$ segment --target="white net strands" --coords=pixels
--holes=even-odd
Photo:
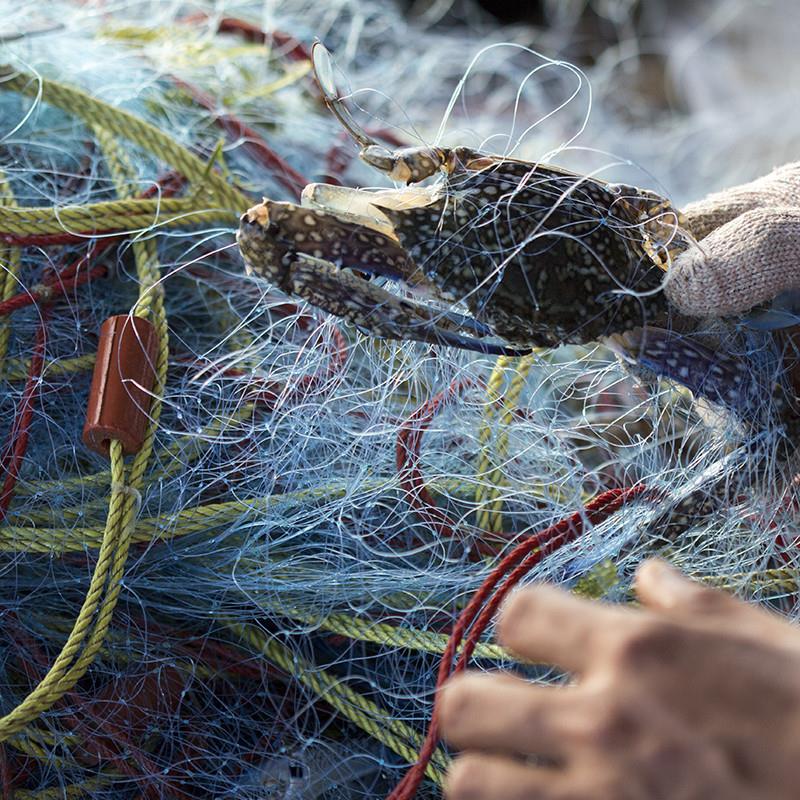
[[[690,574],[797,617],[797,428],[786,400],[784,338],[727,320],[702,320],[691,331],[693,351],[719,370],[703,387],[667,379],[605,336],[513,357],[372,336],[246,271],[235,240],[240,215],[263,198],[295,203],[309,181],[347,187],[400,187],[357,159],[357,150],[323,102],[309,63],[311,41],[322,38],[349,81],[348,108],[370,136],[387,146],[468,147],[654,190],[680,205],[716,188],[756,177],[797,152],[800,122],[787,80],[776,67],[795,47],[783,34],[792,4],[713,3],[705,12],[659,3],[543,3],[540,26],[499,26],[475,6],[415,3],[410,15],[384,2],[56,3],[33,13],[23,4],[2,3],[0,87],[0,400],[4,434],[0,496],[0,787],[13,798],[382,798],[423,751],[442,659],[451,667],[467,647],[473,669],[512,667],[542,683],[564,680],[547,666],[520,664],[492,641],[490,586],[510,585],[548,579],[595,598],[626,603],[636,565],[659,554]],[[130,387],[147,400],[128,413],[147,413],[137,452],[86,447],[83,430],[102,324],[114,316],[144,319],[153,331],[150,385]],[[439,797],[450,753],[434,741],[418,797]],[[749,390],[734,400],[724,395],[731,376],[746,376]],[[656,291],[634,297],[645,325]],[[369,283],[401,295],[407,288],[378,276]],[[463,305],[439,303],[439,312],[469,314]],[[768,54],[761,49],[762,31],[776,32]],[[753,70],[738,68],[743,50]]]

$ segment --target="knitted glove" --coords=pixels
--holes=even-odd
[[[800,162],[788,164],[753,182],[716,193],[685,208],[684,212],[689,230],[699,240],[699,244],[678,256],[670,270],[664,289],[670,302],[682,313],[697,317],[738,315],[771,300],[784,291],[800,288]]]

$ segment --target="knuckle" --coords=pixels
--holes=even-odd
[[[681,741],[669,738],[652,741],[641,757],[645,769],[650,773],[656,775],[675,775],[682,771],[690,760],[697,760],[697,743],[693,742],[693,749],[691,750]]]
[[[712,587],[704,586],[698,584],[691,592],[686,599],[685,605],[694,612],[701,613],[711,613],[728,610],[732,608],[734,602],[732,597],[723,591]]]
[[[583,787],[583,791],[579,794],[574,795],[575,800],[600,800],[631,800],[629,791],[624,782],[614,776],[603,775],[594,779]]]
[[[523,642],[530,637],[531,631],[541,627],[544,622],[552,617],[553,611],[563,603],[566,593],[562,590],[547,584],[540,584],[516,590],[502,608],[497,625],[497,632],[500,640],[512,647]]]
[[[517,738],[519,742],[541,743],[550,737],[551,732],[559,728],[563,731],[568,731],[570,722],[564,714],[532,697],[528,697],[514,711],[512,719],[517,730]],[[558,713],[558,719],[555,718]]]
[[[463,724],[465,717],[469,715],[474,704],[475,690],[468,678],[460,677],[447,684],[441,695],[439,702],[439,721],[446,736],[457,734]]]

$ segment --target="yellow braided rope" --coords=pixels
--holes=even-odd
[[[96,633],[102,633],[109,617],[108,602],[115,604],[124,561],[130,541],[130,527],[123,526],[126,495],[124,481],[124,469],[121,444],[114,439],[110,446],[112,473],[117,479],[111,493],[107,523],[97,561],[84,602],[66,643],[43,679],[18,706],[0,719],[0,741],[6,740],[46,710],[77,682],[94,656],[98,645]]]
[[[286,616],[310,626],[315,626],[333,633],[355,640],[374,643],[386,647],[393,647],[437,654],[443,654],[449,639],[449,635],[390,624],[340,613],[325,615],[308,612],[293,608],[288,608],[270,603],[270,611]],[[474,649],[474,658],[502,661],[520,661],[504,648],[498,645],[479,642]]]
[[[17,276],[21,265],[21,248],[2,246],[0,250],[0,267],[3,271],[0,275],[0,301],[7,300],[15,294],[18,288]],[[11,328],[7,317],[2,317],[0,321],[0,363],[3,367],[3,377],[10,379],[9,368],[6,359]],[[15,208],[17,204],[9,181],[4,172],[0,170],[0,211]],[[26,372],[24,377],[28,377]]]
[[[20,524],[0,527],[0,551],[25,551],[29,542],[39,541],[38,552],[59,552],[69,550],[82,550],[81,541],[85,541],[87,547],[98,547],[102,528],[84,528],[79,534],[48,527],[56,519],[87,520],[99,507],[99,501],[84,501],[79,505],[56,508],[47,505],[39,509],[27,509],[23,512],[9,511],[7,519],[18,519]],[[186,435],[158,451],[157,461],[160,467],[147,475],[150,483],[171,477],[199,458],[218,434],[239,424],[253,414],[256,405],[247,404],[230,416],[217,418],[195,435]],[[36,494],[44,498],[57,491],[60,497],[72,493],[86,494],[89,489],[109,483],[108,470],[80,477],[65,478],[61,481],[31,481],[19,484],[17,495]],[[341,496],[342,484],[331,484],[249,501],[259,503],[301,502],[329,497],[334,500]],[[220,508],[219,504],[188,509],[181,513],[141,522],[141,526],[150,525],[160,531],[160,538],[183,536],[182,521],[196,514],[205,514],[207,508]],[[454,476],[449,478],[441,477],[430,483],[429,489],[444,495],[466,497],[470,492],[474,495],[476,480],[467,476]],[[516,493],[530,497],[532,501],[565,500],[556,487],[532,486],[526,483],[514,486]],[[396,480],[387,478],[364,483],[364,491],[396,489]],[[40,536],[31,530],[26,531],[26,526],[36,526]],[[234,519],[237,513],[234,508],[229,519]],[[242,505],[238,509],[244,513],[248,506]]]
[[[150,475],[152,481],[170,477],[185,469],[186,465],[200,457],[206,448],[210,446],[217,435],[251,417],[257,408],[256,404],[248,403],[243,405],[233,413],[215,418],[197,434],[188,434],[177,439],[158,452],[159,471]],[[104,486],[108,483],[110,474],[107,469],[91,474],[47,481],[31,481],[19,486],[16,494],[36,494],[43,495],[56,491],[61,494],[70,493],[85,493],[87,489]]]
[[[89,779],[83,782],[65,787],[55,787],[38,790],[32,790],[16,789],[13,796],[15,800],[69,800],[86,796],[108,784],[113,776],[103,776]]]
[[[43,373],[50,377],[60,376],[92,371],[95,360],[95,353],[68,359],[61,359],[45,362]],[[10,381],[23,381],[27,379],[30,366],[30,360],[8,359],[4,363],[3,377]],[[3,319],[0,319],[0,343],[2,339]],[[4,349],[0,344],[0,354]],[[0,299],[9,299],[5,296]]]
[[[340,613],[324,615],[275,604],[269,604],[270,611],[286,616],[310,626],[314,626],[348,638],[377,644],[386,647],[395,647],[437,654],[443,653],[449,637],[444,634],[403,627]],[[761,590],[776,589],[796,591],[800,582],[800,570],[787,567],[752,573],[744,573],[716,576],[693,575],[694,579],[732,592],[745,586]],[[572,590],[578,595],[600,597],[616,578],[616,569],[612,562],[605,562],[589,574],[593,580],[580,580]],[[500,645],[480,642],[475,647],[473,658],[502,661],[521,661]]]
[[[168,228],[180,226],[205,225],[223,220],[231,223],[238,216],[228,209],[218,209],[199,204],[193,196],[183,198],[137,199],[132,198],[124,201],[106,201],[77,206],[66,206],[0,207],[0,231],[18,236],[69,233],[83,234],[88,237],[104,231],[134,233],[159,228]]]
[[[20,72],[7,65],[0,65],[0,89],[15,91],[32,97],[41,96],[42,101],[53,105],[84,120],[90,126],[100,126],[111,134],[136,144],[179,171],[186,179],[195,184],[198,203],[202,199],[210,204],[210,208],[224,210],[237,216],[249,203],[248,198],[214,172],[198,157],[154,125],[127,111],[110,105],[76,87],[66,85],[50,79],[43,80],[36,76]]]
[[[64,646],[45,676],[19,705],[0,719],[0,742],[8,739],[49,708],[77,683],[91,663],[102,644],[121,590],[121,581],[138,507],[138,491],[150,456],[161,407],[161,399],[166,377],[168,351],[167,328],[161,285],[157,282],[159,273],[154,241],[150,239],[133,244],[140,286],[140,296],[135,312],[138,316],[149,317],[157,332],[159,348],[156,360],[156,376],[150,422],[143,446],[135,457],[126,483],[122,446],[116,439],[110,442],[110,467],[111,491],[108,514],[97,561],[83,605]],[[117,162],[112,173],[117,179],[117,188],[121,195],[130,189],[123,179],[124,164],[118,156],[119,149],[110,137],[106,136],[103,141],[108,159]]]
[[[318,667],[286,647],[274,638],[269,638],[258,628],[230,622],[229,627],[238,635],[261,652],[271,661],[317,694],[353,723],[411,763],[417,762],[422,741],[421,735],[405,723],[392,718],[376,704],[353,690],[341,679]],[[440,786],[449,762],[447,756],[437,748],[425,774]]]
[[[476,471],[477,486],[475,494],[477,527],[497,533],[503,532],[502,504],[503,489],[506,485],[502,464],[507,455],[508,443],[508,428],[513,419],[513,414],[535,357],[533,353],[518,359],[502,356],[497,359],[487,386],[487,400],[484,410],[484,416],[478,439],[481,450]],[[502,388],[508,369],[513,370],[513,376],[508,391],[503,395]],[[497,405],[502,398],[503,404],[499,422],[497,418]],[[499,423],[499,432],[493,448],[492,439]]]
[[[272,508],[336,500],[352,492],[352,487],[345,481],[285,493],[207,504],[184,509],[174,514],[140,519],[135,525],[132,535],[132,544],[159,540],[171,540],[196,533],[207,533],[211,528],[228,526],[243,516]],[[72,509],[60,510],[44,510],[40,513],[26,511],[23,517],[31,525],[5,525],[0,528],[0,552],[34,552],[56,554],[71,552],[82,552],[100,547],[104,533],[103,527],[57,528],[47,527],[43,524],[55,513],[73,518],[84,517],[87,504]],[[364,493],[396,490],[396,482],[392,477],[363,482],[359,490]],[[434,481],[429,488],[442,493],[452,494],[463,487],[461,478]]]

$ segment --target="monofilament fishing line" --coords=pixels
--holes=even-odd
[[[658,553],[688,573],[796,617],[797,487],[778,423],[754,425],[697,399],[677,383],[638,380],[601,343],[539,351],[520,359],[368,337],[246,272],[233,239],[240,215],[262,198],[296,202],[306,182],[388,187],[390,182],[358,161],[311,79],[308,48],[315,35],[324,40],[351,81],[358,122],[384,145],[463,144],[530,159],[555,158],[568,167],[674,194],[676,203],[767,170],[797,137],[797,111],[780,83],[767,99],[731,71],[728,105],[704,101],[698,63],[730,62],[734,35],[715,34],[697,54],[673,48],[679,21],[670,21],[659,57],[683,110],[677,114],[631,85],[625,63],[643,48],[627,15],[611,18],[617,37],[578,69],[509,44],[521,31],[441,24],[433,11],[415,28],[382,2],[118,3],[108,7],[57,2],[33,17],[20,4],[3,4],[3,65],[0,69],[0,405],[4,422],[0,500],[0,786],[16,798],[379,798],[387,795],[437,797],[450,756],[431,723],[437,680],[466,664],[483,670],[511,666],[544,683],[562,679],[555,671],[518,663],[491,639],[493,613],[508,591],[526,581],[549,579],[592,597],[625,602],[637,563]],[[555,54],[575,38],[577,12],[541,34],[535,50]],[[751,372],[772,369],[773,349],[754,333],[740,354]],[[726,117],[736,104],[784,109],[785,128],[775,134],[771,113]],[[721,157],[758,141],[774,144],[747,164]],[[475,54],[479,54],[445,120],[448,103]]]

